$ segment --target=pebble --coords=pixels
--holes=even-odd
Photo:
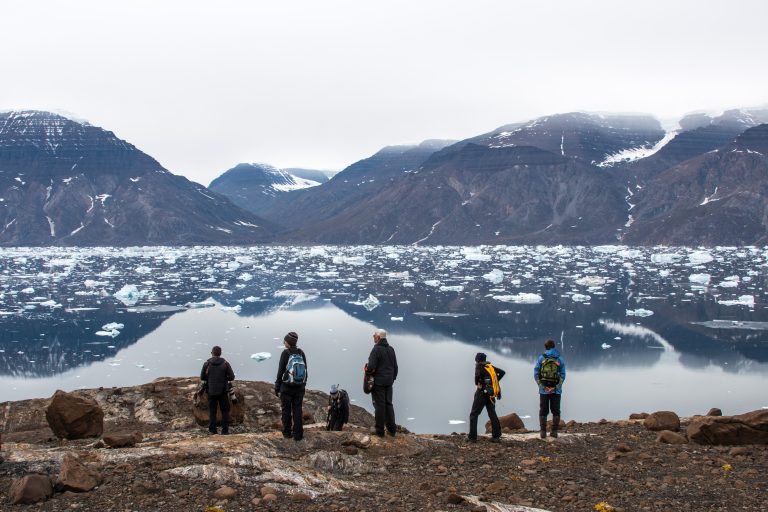
[[[222,486],[214,492],[214,497],[218,499],[231,499],[237,494],[236,490],[228,486]]]

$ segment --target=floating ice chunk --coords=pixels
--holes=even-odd
[[[368,298],[361,302],[361,304],[365,309],[369,311],[373,311],[377,307],[380,305],[380,301],[376,297],[371,294],[369,294]]]
[[[388,278],[395,279],[404,279],[406,280],[410,278],[410,274],[409,271],[404,271],[400,272],[390,272],[386,274]]]
[[[241,305],[237,304],[239,305],[231,306],[222,306],[221,309],[223,311],[231,311],[236,313],[240,313],[242,309]]]
[[[251,354],[250,358],[255,360],[258,362],[260,362],[268,359],[271,358],[271,353],[267,352],[261,352],[257,353]]]
[[[653,311],[641,308],[637,308],[639,309],[631,310],[626,310],[626,315],[629,316],[646,317],[650,316],[654,314]]]
[[[438,280],[427,280],[423,283],[427,286],[433,287],[437,287],[440,286],[440,281]]]
[[[250,281],[253,279],[253,275],[249,273],[243,273],[237,278],[238,280],[247,281],[245,282]]]
[[[688,255],[688,260],[690,265],[700,265],[708,263],[713,261],[713,256],[707,251],[695,251]]]
[[[114,329],[110,330],[102,330],[95,332],[95,335],[100,336],[109,336],[114,338],[115,337],[119,335],[120,333],[118,330]]]
[[[324,248],[320,247],[312,247],[309,252],[309,256],[312,257],[327,257],[327,252]]]
[[[147,293],[140,291],[136,285],[125,285],[113,295],[116,298],[126,306],[134,306],[139,300],[143,298]]]
[[[740,280],[739,276],[729,276],[724,279],[724,281],[716,285],[721,288],[735,288],[739,286]]]
[[[611,345],[606,343],[602,343],[601,348],[604,349],[608,349],[612,347]]]
[[[62,306],[61,304],[57,303],[53,300],[49,300],[40,303],[39,306],[49,307],[53,309],[58,308]]]
[[[152,268],[142,265],[135,269],[135,272],[139,274],[147,274],[152,272]]]
[[[589,287],[599,287],[605,284],[607,280],[603,277],[597,276],[584,276],[575,280],[576,284]]]
[[[466,260],[475,261],[487,261],[491,260],[491,255],[485,254],[482,253],[480,248],[476,247],[466,247],[462,248],[462,252]]]
[[[261,299],[258,298],[253,296],[250,296],[243,299],[245,303],[246,302],[251,303],[260,301]]]
[[[660,253],[651,255],[651,262],[655,264],[672,264],[678,261],[682,256],[678,254],[672,253]]]
[[[29,287],[20,291],[20,293],[29,294],[34,294],[35,292],[34,288],[33,287]]]
[[[185,304],[185,307],[192,309],[215,307],[216,303],[210,299],[200,302],[189,302]]]
[[[392,316],[391,318],[390,316],[390,321],[397,321],[401,322],[403,321],[403,317],[398,317]]]
[[[443,285],[445,286],[440,286],[439,290],[442,291],[462,292],[464,288],[462,285],[453,285],[455,286]]]
[[[107,331],[116,330],[121,330],[124,328],[124,324],[120,323],[112,322],[102,326],[102,329]]]
[[[493,296],[493,298],[502,302],[514,303],[521,304],[536,304],[540,303],[544,300],[540,295],[533,293],[521,293],[514,295],[503,295]]]
[[[341,257],[338,261],[336,256],[333,261],[338,264],[344,264],[356,266],[361,266],[367,264],[367,259],[363,256],[352,256],[348,257]]]
[[[734,300],[718,300],[719,304],[728,306],[741,305],[747,306],[754,309],[755,300],[753,295],[741,295],[738,299]]]
[[[591,300],[591,296],[589,295],[574,293],[571,297],[574,302],[588,302]]]
[[[466,423],[466,421],[464,420],[449,420],[449,424],[453,425],[457,425]]]
[[[704,273],[700,274],[691,274],[689,277],[689,282],[702,285],[708,285],[712,275]]]
[[[500,270],[494,269],[488,273],[483,275],[482,277],[493,284],[499,284],[503,281],[504,277],[504,273]]]

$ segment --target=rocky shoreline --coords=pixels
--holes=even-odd
[[[284,440],[279,431],[279,404],[268,382],[237,382],[242,398],[242,419],[229,436],[210,435],[194,420],[192,400],[196,378],[163,379],[142,386],[85,390],[70,395],[96,404],[103,414],[103,430],[97,437],[58,439],[45,417],[51,398],[0,403],[2,446],[0,469],[0,503],[9,510],[190,511],[293,510],[324,511],[432,510],[549,511],[621,510],[626,511],[688,510],[692,511],[765,510],[768,499],[768,409],[734,417],[706,416],[682,419],[668,411],[615,422],[569,423],[557,439],[540,440],[537,432],[506,428],[499,445],[482,438],[476,443],[467,443],[464,435],[415,435],[403,430],[393,437],[368,436],[372,418],[363,408],[352,406],[351,427],[342,432],[324,431],[326,393],[308,390],[304,408],[308,425],[304,441]],[[30,496],[41,499],[35,504],[11,503],[31,501]],[[65,406],[71,416],[78,407]]]

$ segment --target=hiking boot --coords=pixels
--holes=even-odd
[[[558,438],[558,430],[559,426],[560,418],[559,416],[553,416],[553,421],[550,435],[554,438]]]
[[[218,431],[214,429],[209,429],[208,431],[210,435],[217,435],[218,433]]]
[[[473,443],[477,443],[477,438],[466,437],[466,442]]]
[[[539,417],[540,423],[540,437],[541,439],[545,439],[547,435],[546,430],[547,427],[546,416],[541,416]]]
[[[291,439],[292,437],[292,435],[291,434],[287,434],[283,433],[282,435],[284,439]]]
[[[396,432],[394,431],[389,431],[387,432],[391,437],[395,437],[396,436]]]
[[[490,440],[491,443],[500,443],[501,441],[500,437],[492,437]]]
[[[228,435],[231,433],[227,430],[222,430],[221,435]]]

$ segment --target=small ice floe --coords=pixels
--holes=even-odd
[[[394,316],[390,317],[390,321],[397,321],[401,322],[403,321],[403,317],[399,317]]]
[[[712,262],[714,258],[708,251],[695,251],[688,255],[688,259],[689,265],[695,266],[697,265],[701,265]]]
[[[673,253],[660,253],[651,255],[651,262],[655,264],[671,264],[677,262],[681,257],[681,255]]]
[[[119,291],[115,292],[113,296],[116,298],[126,306],[133,306],[141,299],[146,295],[146,292],[140,291],[136,285],[124,285]]]
[[[260,301],[262,299],[252,296],[250,296],[243,299],[244,302],[251,303]]]
[[[367,311],[372,311],[380,305],[380,301],[376,297],[369,293],[369,297],[360,303]]]
[[[38,305],[45,307],[49,307],[53,309],[62,307],[61,303],[57,303],[53,300],[49,300],[42,302]]]
[[[116,330],[121,330],[124,328],[124,324],[120,323],[112,322],[102,326],[102,329],[107,331]]]
[[[612,345],[606,343],[602,343],[601,348],[604,349],[608,349],[612,347]]]
[[[540,303],[544,300],[540,295],[533,293],[521,293],[513,295],[501,295],[493,296],[493,298],[499,301],[504,302],[520,304],[536,304]]]
[[[449,420],[449,424],[454,425],[464,424],[467,422],[464,420]]]
[[[201,302],[189,302],[185,304],[185,307],[192,309],[207,308],[216,306],[216,304],[212,299],[208,299]]]
[[[718,304],[729,306],[734,306],[743,305],[754,309],[755,301],[753,295],[741,295],[738,299],[732,300],[718,300]]]
[[[458,292],[462,292],[464,288],[464,287],[460,285],[455,285],[451,286],[447,285],[443,285],[445,286],[440,286],[439,289],[441,291]]]
[[[574,302],[588,302],[592,299],[590,295],[574,293],[571,297]]]
[[[408,416],[407,421],[412,421],[416,419],[415,417],[409,417]]]
[[[626,315],[629,316],[646,317],[650,316],[654,314],[653,311],[641,308],[637,308],[639,309],[631,310],[626,310]]]
[[[607,279],[603,277],[597,276],[593,276],[584,276],[575,280],[576,284],[589,287],[598,287],[602,286],[606,283]]]
[[[423,282],[426,286],[435,287],[441,286],[440,285],[440,281],[438,280],[427,280]]]
[[[239,305],[231,306],[222,306],[220,309],[223,311],[231,311],[236,313],[240,313],[242,309],[241,305],[237,304]]]
[[[504,280],[504,274],[501,270],[495,269],[488,273],[481,276],[486,280],[495,285],[499,284]]]
[[[95,331],[95,335],[100,336],[109,336],[114,338],[115,337],[119,335],[120,333],[119,331],[115,329],[110,329],[112,330],[100,330],[96,332]]]
[[[267,352],[261,352],[257,353],[251,354],[250,358],[255,360],[258,362],[260,362],[271,358],[271,353]]]
[[[689,277],[689,282],[696,284],[703,285],[708,285],[712,275],[704,273],[699,274],[691,274]]]
[[[520,416],[521,419],[529,419],[532,417],[529,415],[523,415],[525,416]]]
[[[390,272],[386,274],[387,277],[391,279],[402,279],[406,280],[410,278],[410,274],[409,271],[404,271],[400,272]]]
[[[108,363],[108,365],[113,367],[118,366],[120,366],[120,363],[115,362],[112,362]]]
[[[721,288],[737,288],[740,282],[739,276],[731,276],[724,278],[726,279],[717,285],[717,286]]]
[[[143,368],[141,369],[145,368],[145,365],[141,363],[136,363],[135,367],[136,366],[138,368]]]
[[[34,288],[33,287],[29,287],[20,291],[20,293],[29,294],[34,294],[35,292]]]

